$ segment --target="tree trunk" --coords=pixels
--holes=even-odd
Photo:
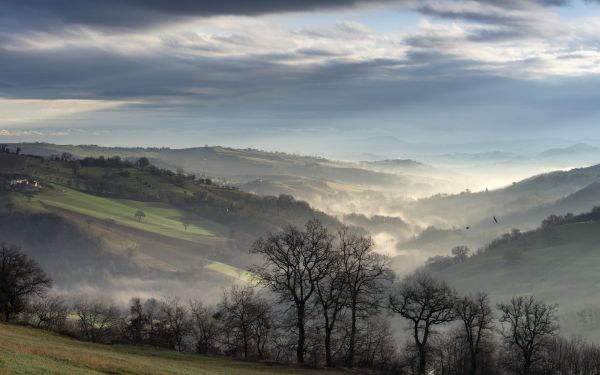
[[[523,375],[531,375],[531,362],[529,358],[526,358],[524,364],[523,371]]]
[[[326,367],[333,367],[333,360],[331,350],[331,330],[328,325],[325,328],[325,351]]]
[[[355,345],[356,327],[356,301],[353,301],[351,308],[351,330],[349,340],[349,346],[347,358],[346,363],[347,368],[353,368],[354,358]]]
[[[298,323],[297,321],[298,329],[298,334],[297,355],[297,363],[304,363],[304,357],[305,335],[305,309],[304,305],[299,305],[301,306],[297,306],[297,315]]]
[[[421,346],[418,350],[419,354],[419,358],[418,375],[426,375],[427,354],[427,353],[425,348]]]
[[[470,371],[470,375],[477,375],[477,355],[474,353],[472,353],[471,356]]]

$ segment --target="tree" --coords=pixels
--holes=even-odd
[[[56,295],[50,295],[39,298],[31,303],[30,308],[30,312],[34,320],[32,323],[38,328],[42,328],[50,330],[58,331],[62,330],[67,319],[69,309],[63,298]]]
[[[127,329],[130,336],[131,341],[135,343],[139,344],[143,343],[144,339],[144,332],[146,327],[148,323],[148,317],[144,311],[144,307],[140,298],[134,297],[131,301],[130,311],[130,315],[128,319],[128,324]]]
[[[498,304],[498,309],[503,313],[499,320],[502,326],[501,333],[509,350],[515,350],[518,354],[520,361],[521,373],[524,375],[530,375],[534,364],[542,358],[540,354],[544,348],[545,340],[550,337],[554,336],[559,327],[556,313],[558,305],[549,305],[537,300],[532,296],[528,297],[513,297],[510,302]]]
[[[28,297],[29,298],[34,296],[43,297],[52,284],[52,280],[45,273],[37,262],[21,252],[19,248],[13,247],[9,248],[4,245],[0,245],[0,314],[2,314],[4,321],[8,321],[17,314],[25,310]]]
[[[478,371],[478,358],[487,334],[493,329],[493,317],[487,294],[480,293],[476,295],[465,296],[456,301],[455,311],[456,315],[462,323],[464,330],[464,336],[469,350],[470,362],[469,371],[470,375],[477,375]]]
[[[425,375],[427,370],[427,356],[429,347],[428,342],[430,336],[433,332],[434,327],[455,320],[454,308],[455,292],[443,281],[435,279],[425,272],[419,271],[404,279],[396,290],[390,294],[389,305],[392,311],[411,321],[414,340],[418,356],[418,375]]]
[[[455,261],[455,262],[459,263],[465,261],[468,257],[468,255],[470,251],[468,247],[466,246],[455,246],[451,251],[452,254]]]
[[[343,228],[338,232],[339,242],[339,251],[341,255],[341,264],[344,281],[344,286],[348,294],[348,304],[351,316],[350,321],[351,327],[349,339],[349,347],[346,362],[347,367],[352,368],[354,360],[355,344],[357,332],[357,321],[359,314],[372,313],[379,308],[379,302],[385,290],[385,283],[393,281],[393,273],[388,267],[389,259],[373,252],[374,243],[371,238],[351,233],[348,228]]]
[[[269,234],[266,239],[260,238],[254,243],[251,253],[263,255],[264,259],[264,265],[251,267],[250,271],[256,275],[257,281],[279,295],[282,301],[291,303],[295,311],[298,336],[296,351],[296,358],[298,363],[303,363],[305,350],[307,309],[310,300],[315,292],[317,283],[327,275],[331,261],[332,238],[325,227],[317,219],[306,222],[304,231],[290,225],[278,234]]]
[[[270,325],[270,309],[267,303],[262,299],[256,295],[252,287],[241,287],[234,286],[225,294],[223,300],[219,305],[218,314],[219,318],[223,323],[224,330],[230,339],[229,343],[236,352],[240,347],[244,358],[248,358],[250,354],[250,345],[254,344],[259,357],[262,358],[264,354],[264,347]]]
[[[329,271],[324,278],[316,282],[316,288],[317,294],[316,302],[323,317],[325,333],[324,343],[325,347],[325,359],[327,367],[333,367],[332,340],[332,335],[340,314],[346,306],[348,299],[348,295],[345,282],[346,281],[341,254],[338,250],[333,256],[332,262],[330,264]]]
[[[79,327],[82,338],[94,342],[108,342],[112,341],[112,331],[116,329],[120,321],[120,315],[119,311],[114,304],[101,301],[92,301],[88,299],[83,299],[75,303],[74,310],[78,318]]]
[[[148,167],[150,164],[149,159],[146,157],[142,157],[138,159],[135,164],[141,168],[143,169],[144,168]]]
[[[180,352],[183,350],[183,340],[189,329],[188,312],[185,306],[176,298],[172,298],[166,300],[161,303],[161,311],[163,324],[167,331],[169,343],[170,347]]]
[[[211,306],[205,306],[199,301],[190,301],[191,323],[192,333],[195,339],[196,345],[196,351],[201,354],[209,354],[216,350],[217,342],[221,328],[218,320],[215,319],[216,311]]]
[[[140,222],[146,217],[146,215],[142,210],[138,210],[134,213],[134,217]]]

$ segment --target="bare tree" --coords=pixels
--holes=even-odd
[[[346,361],[346,366],[351,368],[354,362],[355,344],[357,332],[357,319],[361,313],[372,313],[379,308],[379,302],[384,293],[394,277],[392,271],[388,268],[389,259],[381,255],[374,253],[373,248],[374,244],[372,238],[353,233],[345,226],[338,232],[339,242],[339,251],[341,255],[341,264],[346,292],[348,293],[348,304],[350,311],[351,327],[349,339],[349,346]]]
[[[336,251],[330,264],[329,271],[325,277],[316,282],[316,302],[324,320],[325,337],[324,342],[326,367],[333,367],[332,340],[332,335],[341,312],[346,307],[348,299],[348,294],[346,288],[346,276],[343,266],[342,257],[340,253]]]
[[[217,342],[221,328],[218,320],[215,319],[216,310],[209,306],[205,306],[199,301],[191,301],[190,305],[192,332],[196,342],[196,351],[201,354],[209,354],[217,349]]]
[[[260,238],[254,243],[251,253],[263,255],[265,261],[263,265],[251,267],[250,271],[255,274],[259,283],[267,287],[280,296],[282,301],[290,302],[295,310],[298,335],[296,357],[298,363],[303,363],[305,350],[307,310],[310,300],[315,292],[317,283],[327,275],[331,259],[332,238],[325,227],[317,220],[311,220],[306,223],[304,230],[300,230],[293,226],[286,227],[281,233],[268,235],[266,239]]]
[[[185,306],[176,297],[162,301],[161,306],[162,322],[167,332],[170,347],[180,352],[183,350],[183,341],[185,336],[189,330],[188,312]]]
[[[252,287],[240,287],[234,286],[225,294],[223,300],[219,305],[217,315],[223,323],[226,336],[230,338],[229,344],[235,350],[241,348],[242,354],[247,359],[250,355],[250,346],[253,345],[259,358],[264,358],[264,351],[271,325],[270,318],[270,307],[266,301],[257,295]]]
[[[249,355],[249,347],[251,340],[251,327],[256,317],[254,311],[254,291],[252,287],[246,287],[242,288],[234,286],[224,294],[223,299],[218,308],[218,317],[223,323],[226,334],[230,339],[229,344],[236,351],[241,346],[242,355],[247,359]]]
[[[498,309],[503,313],[499,320],[502,326],[501,333],[509,350],[514,350],[519,354],[521,367],[521,371],[523,375],[530,375],[534,364],[541,359],[540,353],[544,348],[545,340],[550,337],[554,336],[559,327],[556,313],[558,305],[549,305],[537,300],[532,296],[526,297],[513,297],[510,302],[498,304]]]
[[[63,328],[67,319],[69,309],[64,299],[57,295],[48,295],[33,301],[32,302],[30,307],[33,320],[32,324],[34,324],[37,328],[41,328],[56,331],[61,331]]]
[[[483,345],[483,341],[493,328],[493,317],[487,294],[481,293],[474,295],[466,296],[456,301],[455,310],[456,315],[462,323],[464,331],[464,337],[468,346],[470,362],[469,371],[470,375],[476,375],[478,372],[478,358]]]
[[[156,346],[160,343],[161,339],[160,324],[160,317],[161,303],[154,298],[149,298],[144,302],[143,307],[146,317],[148,324],[148,341],[151,345]]]
[[[131,341],[138,344],[142,344],[144,341],[144,336],[146,328],[148,324],[148,317],[144,311],[144,307],[140,298],[134,297],[131,301],[130,310],[130,314],[128,320],[127,330],[129,334]]]
[[[435,326],[450,322],[455,319],[454,305],[455,297],[455,292],[443,281],[435,279],[425,272],[419,271],[404,279],[396,290],[391,293],[389,303],[392,311],[411,321],[414,340],[418,356],[418,375],[425,375],[427,368],[428,340]]]
[[[9,248],[2,244],[0,247],[0,313],[5,321],[8,321],[17,314],[25,310],[28,297],[36,296],[42,297],[47,291],[51,287],[52,281],[45,273],[36,261],[21,252],[19,248],[15,247]]]
[[[100,301],[93,301],[86,299],[82,299],[74,305],[74,311],[78,317],[78,321],[81,337],[87,340],[95,342],[110,342],[112,338],[110,333],[119,325],[120,319],[120,313],[114,304]]]

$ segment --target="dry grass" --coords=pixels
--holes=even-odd
[[[293,375],[338,375],[342,372],[302,369],[291,367],[259,364],[255,363],[177,353],[172,351],[121,345],[108,346],[77,341],[47,332],[31,328],[0,324],[0,374],[165,374],[270,375],[282,374]]]

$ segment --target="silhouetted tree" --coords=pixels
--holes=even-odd
[[[347,304],[348,300],[348,295],[346,285],[346,275],[344,271],[341,252],[337,251],[332,256],[333,258],[330,264],[329,271],[325,277],[316,282],[316,302],[324,320],[325,337],[324,342],[326,367],[333,367],[332,335],[340,314]]]
[[[183,350],[183,341],[185,336],[189,330],[188,312],[186,307],[176,298],[172,298],[162,301],[161,306],[162,321],[167,333],[170,347],[175,349],[180,352]]]
[[[530,375],[534,364],[543,358],[540,354],[544,348],[545,340],[550,337],[554,336],[558,328],[558,319],[556,313],[558,305],[549,305],[537,300],[532,296],[528,297],[513,297],[510,302],[498,304],[498,309],[503,313],[499,320],[502,326],[501,333],[509,351],[515,351],[519,358],[520,366],[520,370],[523,375]]]
[[[215,318],[216,312],[214,308],[210,306],[205,306],[199,301],[190,301],[191,325],[192,333],[194,337],[196,345],[196,351],[201,354],[209,354],[215,351],[217,346],[217,342],[221,329],[219,321]]]
[[[30,305],[30,313],[33,318],[33,323],[36,327],[56,331],[62,331],[66,322],[69,310],[69,308],[62,297],[55,295],[51,295],[49,296],[44,296],[33,301]]]
[[[404,279],[396,290],[390,294],[390,309],[394,312],[411,321],[414,341],[418,356],[418,375],[425,375],[427,370],[427,357],[429,346],[428,340],[436,326],[450,322],[455,319],[454,303],[455,299],[455,293],[444,281],[438,280],[424,272],[419,271]]]
[[[372,313],[379,308],[379,303],[387,285],[393,278],[393,273],[388,267],[389,259],[373,252],[374,243],[371,238],[351,233],[348,228],[343,228],[338,232],[339,242],[339,249],[345,289],[348,294],[348,306],[350,310],[350,320],[351,328],[349,338],[349,346],[346,361],[346,366],[351,368],[354,362],[355,342],[357,331],[357,319],[361,313]]]
[[[52,285],[52,281],[45,273],[36,261],[20,251],[17,247],[8,247],[4,245],[0,245],[0,313],[5,321],[8,321],[17,314],[24,311],[27,306],[27,299],[34,296],[42,297]]]
[[[325,227],[317,220],[311,220],[306,223],[304,231],[290,225],[278,234],[270,234],[266,239],[260,238],[254,243],[251,253],[263,255],[265,261],[262,266],[254,266],[249,269],[257,276],[257,281],[279,295],[282,301],[290,302],[295,309],[298,338],[296,352],[297,363],[303,363],[305,350],[307,309],[310,300],[315,292],[317,283],[327,275],[331,261],[332,238]]]
[[[468,347],[470,364],[469,371],[470,375],[478,375],[478,360],[485,338],[490,334],[493,327],[493,319],[492,310],[489,304],[487,295],[483,293],[467,296],[457,299],[455,306],[455,312],[463,327],[463,333]]]
[[[129,336],[132,342],[139,344],[143,343],[145,330],[148,323],[148,318],[144,311],[144,307],[140,298],[134,297],[131,301],[130,310],[130,314],[128,320],[127,331],[128,329]]]
[[[113,337],[112,331],[116,329],[120,321],[120,312],[114,304],[97,300],[93,301],[88,299],[81,299],[74,305],[74,311],[78,318],[78,322],[80,333],[82,338],[93,342],[111,342]]]

